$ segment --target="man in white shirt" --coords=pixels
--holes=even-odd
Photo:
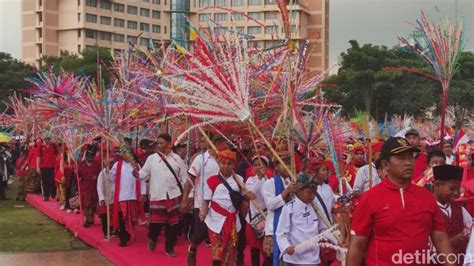
[[[332,213],[331,211],[335,204],[335,198],[334,193],[331,187],[327,184],[329,176],[329,170],[324,160],[316,158],[308,162],[305,171],[311,176],[313,181],[317,186],[316,190],[316,194],[313,202],[315,207],[320,211],[315,213],[318,215],[321,226],[327,227],[333,223]],[[336,252],[332,249],[322,248],[320,252],[321,264],[324,265],[330,265],[336,261]],[[329,223],[327,226],[325,222]],[[322,215],[323,217],[319,217]]]
[[[113,166],[110,171],[109,176],[111,184],[114,186],[113,216],[113,226],[114,230],[119,229],[120,247],[125,247],[130,239],[134,234],[133,225],[137,222],[138,218],[137,199],[140,197],[137,194],[137,181],[133,175],[134,167],[131,163],[125,160],[123,156],[124,152],[119,150],[117,154],[118,161]],[[140,187],[141,191],[139,193],[143,194],[144,184],[144,180],[141,180],[142,183]]]
[[[219,172],[219,166],[217,160],[217,156],[211,148],[208,148],[205,152],[201,153],[195,157],[190,166],[188,172],[189,177],[184,186],[184,195],[188,195],[193,189],[194,208],[193,212],[194,220],[194,230],[191,239],[191,244],[188,249],[188,256],[187,260],[188,266],[192,266],[196,265],[196,256],[197,248],[208,236],[208,229],[206,224],[199,219],[199,214],[202,207],[203,201],[204,186],[209,178],[218,174]],[[221,151],[229,148],[226,141],[222,136],[218,134],[212,138],[212,141],[218,150]],[[187,197],[183,197],[181,204],[181,214],[188,210],[189,203]],[[203,146],[207,142],[203,136],[201,142]]]
[[[228,265],[235,265],[237,261],[237,247],[238,241],[237,234],[241,229],[241,224],[238,215],[243,203],[245,191],[239,184],[243,184],[243,178],[233,173],[234,168],[236,164],[236,156],[235,152],[229,150],[219,151],[219,164],[220,170],[218,175],[209,178],[204,188],[204,203],[201,210],[200,217],[205,222],[209,229],[209,237],[211,241],[213,266]],[[241,199],[240,206],[232,200],[231,193],[240,194]]]
[[[381,179],[378,175],[377,170],[375,165],[375,161],[380,157],[380,150],[382,145],[382,142],[372,144],[372,152],[373,156],[371,165],[368,164],[361,167],[357,172],[354,182],[354,186],[353,190],[358,192],[363,193],[380,183]]]
[[[266,207],[267,207],[267,214],[265,228],[265,235],[263,245],[263,249],[266,256],[273,256],[273,260],[278,259],[278,250],[274,250],[274,245],[276,245],[276,239],[273,237],[276,230],[273,223],[277,224],[281,210],[286,203],[286,202],[290,201],[292,196],[295,191],[295,185],[291,183],[290,175],[283,166],[277,160],[276,165],[277,174],[273,178],[266,181],[262,186],[262,191]],[[290,165],[290,157],[281,155],[280,156],[286,165]]]
[[[321,220],[312,205],[315,199],[316,193],[316,183],[306,174],[300,174],[298,178],[296,195],[293,200],[285,205],[282,210],[277,229],[275,233],[283,262],[292,265],[319,265],[321,261],[319,256],[320,248],[317,244],[307,247],[303,247],[296,249],[296,246],[316,236],[327,228]]]
[[[443,145],[443,152],[446,158],[446,164],[453,165],[451,164],[455,163],[455,155],[453,154],[453,150],[452,143],[449,141],[445,141]]]
[[[107,240],[107,233],[108,235],[107,229],[108,223],[106,206],[109,205],[110,211],[113,207],[114,191],[114,185],[110,177],[110,172],[109,174],[109,178],[105,178],[106,174],[106,169],[104,168],[100,173],[98,177],[97,185],[97,189],[99,202],[99,207],[98,211],[99,217],[101,221],[102,226],[103,238]],[[114,164],[114,158],[109,158],[109,168]]]
[[[172,152],[171,147],[172,138],[169,134],[163,133],[158,136],[156,144],[156,152],[148,157],[143,167],[139,172],[139,178],[149,180],[150,192],[150,219],[148,239],[149,239],[148,246],[151,251],[155,250],[157,238],[161,230],[165,225],[169,225],[169,232],[166,236],[165,250],[167,255],[174,258],[176,255],[173,249],[176,242],[177,234],[179,229],[178,225],[180,218],[179,208],[182,194],[182,185],[185,181],[187,177],[187,171],[184,161],[176,154]]]
[[[463,174],[463,168],[451,165],[441,165],[433,167],[434,185],[434,192],[438,206],[442,212],[446,229],[453,251],[457,254],[459,258],[465,254],[472,225],[472,218],[465,208],[463,207],[461,202],[454,201],[459,197],[460,193],[461,182]],[[456,263],[460,264],[462,262],[459,261]]]

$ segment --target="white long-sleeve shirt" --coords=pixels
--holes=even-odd
[[[314,237],[326,228],[312,207],[311,203],[306,204],[297,197],[295,199],[287,204],[283,207],[276,232],[276,237],[284,262],[299,265],[318,265],[320,262],[320,258],[319,254],[320,250],[319,246],[297,249],[293,255],[289,255],[285,253],[286,249],[292,246],[294,247],[301,243]]]
[[[110,177],[110,171],[109,174],[109,178],[105,179],[105,169],[103,169],[99,174],[97,184],[97,189],[99,201],[105,201],[105,204],[113,204],[114,200],[114,195],[115,185],[112,181]]]
[[[132,165],[124,161],[122,167],[121,182],[121,186],[119,196],[119,201],[136,200],[136,180],[133,174],[133,169]],[[105,180],[105,170],[101,171],[98,177],[97,189],[99,198],[99,201],[104,200],[109,204],[113,204],[114,200],[115,184],[118,163],[116,162],[109,171],[108,186],[107,190],[108,194],[107,199],[105,199],[106,187]],[[140,180],[140,192],[142,195],[146,194],[146,184],[144,180]]]
[[[154,153],[148,157],[143,167],[139,173],[140,179],[149,180],[150,192],[150,200],[155,201],[171,199],[181,196],[181,192],[177,183],[176,179],[171,171],[163,161],[158,154]],[[183,184],[187,177],[187,170],[184,162],[176,153],[170,152],[165,158],[173,169],[176,174],[179,181]]]
[[[331,211],[335,204],[335,199],[334,194],[331,187],[327,184],[323,183],[323,184],[317,186],[317,192],[321,197],[326,207],[329,217],[329,221],[332,222],[332,218]],[[322,213],[326,214],[319,200],[315,196],[314,202],[319,209],[320,209]]]
[[[354,186],[353,190],[356,191],[365,192],[369,190],[369,165],[365,165],[358,169],[354,182]],[[374,164],[372,164],[371,167],[372,184],[372,188],[378,184],[379,184],[381,180],[377,173],[377,169],[376,169]]]
[[[121,172],[120,184],[119,201],[135,200],[137,199],[136,192],[136,180],[133,174],[133,167],[129,162],[123,161]],[[115,187],[115,185],[117,172],[118,162],[116,162],[113,166],[110,171],[110,178]]]
[[[205,183],[204,190],[204,200],[211,201],[216,203],[222,208],[226,210],[231,213],[236,213],[238,211],[233,205],[231,200],[229,191],[224,184],[220,183],[215,189],[213,193],[207,182]],[[216,233],[220,233],[224,224],[226,217],[209,207],[208,213],[204,221],[210,230]],[[237,191],[241,190],[238,184],[234,179],[234,178],[239,178],[243,183],[243,178],[236,174],[233,179],[232,177],[227,178],[226,180],[232,190]],[[236,229],[238,233],[241,229],[240,219],[237,216],[236,223]]]
[[[268,179],[264,177],[260,179],[257,175],[248,178],[245,184],[248,191],[252,192],[255,196],[254,202],[255,202],[262,211],[266,210],[266,206],[262,190],[263,185]],[[256,207],[253,202],[250,202],[250,205],[249,212],[246,216],[246,221],[249,223],[251,219],[252,218],[256,217],[259,213],[258,209]]]
[[[191,165],[188,171],[189,175],[195,177],[194,188],[194,208],[200,209],[203,202],[202,197],[204,189],[203,189],[209,177],[217,175],[219,172],[219,166],[216,160],[210,155],[209,150],[204,153],[197,155],[191,164]]]
[[[266,207],[267,207],[267,215],[265,227],[265,236],[273,236],[273,224],[274,214],[275,210],[285,205],[285,201],[281,195],[275,196],[275,185],[274,180],[276,177],[268,180],[263,183],[262,187],[262,191]],[[283,180],[283,185],[285,189],[291,182],[290,178],[288,177]]]

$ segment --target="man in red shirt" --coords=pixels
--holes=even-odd
[[[426,154],[422,152],[420,152],[415,156],[415,161],[412,179],[413,182],[416,183],[422,178],[424,172],[427,168],[428,167]],[[420,144],[420,137],[419,132],[415,129],[410,129],[405,133],[405,137],[409,144],[414,147],[419,148]]]
[[[44,138],[45,143],[39,147],[38,162],[40,167],[39,169],[41,177],[43,190],[44,201],[48,201],[50,196],[55,199],[56,194],[56,190],[54,180],[54,172],[57,154],[58,153],[56,145],[53,143],[51,143],[51,138],[48,136]]]
[[[427,254],[429,237],[436,248],[438,254],[447,255],[452,251],[448,237],[445,231],[443,218],[433,195],[424,188],[415,186],[411,182],[414,164],[414,153],[420,150],[410,145],[406,139],[398,137],[387,140],[382,146],[381,155],[382,164],[387,176],[381,183],[363,195],[353,215],[350,243],[346,260],[347,265],[361,265],[365,258],[365,265],[392,265],[396,264],[405,265],[411,264],[428,265],[432,262]]]

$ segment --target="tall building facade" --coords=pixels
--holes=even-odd
[[[120,51],[128,48],[130,43],[147,46],[152,42],[160,42],[164,40],[169,40],[170,22],[170,0],[22,0],[22,59],[28,63],[38,65],[42,56],[47,55],[58,56],[62,50],[74,53],[80,53],[84,48],[96,45],[109,48],[113,51]]]
[[[189,32],[186,25],[190,22],[200,27],[220,31],[235,31],[252,37],[248,43],[253,48],[270,49],[279,44],[284,37],[282,20],[275,0],[22,0],[22,57],[25,62],[38,65],[43,55],[58,56],[62,50],[79,54],[85,47],[97,45],[110,48],[114,53],[128,48],[130,43],[142,46],[148,46],[152,43],[168,43],[173,41],[186,48],[189,44]],[[292,39],[297,42],[308,39],[311,44],[311,52],[309,66],[311,70],[322,71],[328,67],[329,17],[329,0],[288,0]]]

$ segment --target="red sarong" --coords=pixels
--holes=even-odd
[[[180,214],[179,212],[181,197],[175,197],[177,198],[157,201],[150,201],[150,223],[166,223],[170,225],[173,225],[178,223],[180,219]]]

